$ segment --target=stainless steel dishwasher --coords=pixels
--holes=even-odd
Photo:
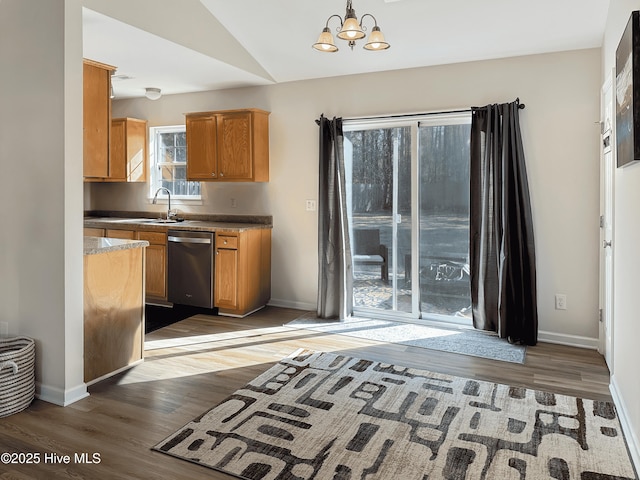
[[[214,233],[210,232],[175,230],[168,230],[168,301],[173,303],[213,309],[214,265]]]

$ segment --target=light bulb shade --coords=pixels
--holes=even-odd
[[[313,48],[319,51],[324,52],[334,52],[338,51],[338,47],[335,45],[334,40],[329,28],[325,27],[319,37],[317,43],[313,44]]]
[[[161,96],[161,89],[157,88],[150,87],[145,89],[145,97],[151,100],[156,100],[160,98]]]
[[[379,26],[374,26],[366,44],[364,46],[365,49],[375,51],[388,49],[391,45],[385,41],[384,36],[380,30]]]
[[[342,39],[351,41],[360,39],[365,37],[366,35],[359,24],[357,20],[354,15],[354,17],[347,17],[344,22],[337,36]]]

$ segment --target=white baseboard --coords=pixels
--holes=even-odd
[[[627,411],[625,403],[620,395],[617,385],[615,375],[612,375],[610,382],[610,390],[618,415],[629,450],[630,455],[635,466],[637,472],[640,472],[640,442],[629,422]]]
[[[564,334],[560,334],[546,331],[538,331],[538,341],[548,343],[558,344],[596,350],[599,345],[599,339],[595,338]]]
[[[41,383],[36,383],[36,398],[57,405],[65,407],[88,396],[87,387],[84,383],[73,388],[64,390],[58,388],[40,384]]]
[[[308,311],[310,310],[315,311],[317,307],[316,304],[278,299],[272,299],[268,303],[269,307],[270,306],[285,308],[289,308],[303,310]]]

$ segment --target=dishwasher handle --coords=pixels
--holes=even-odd
[[[184,237],[168,236],[168,242],[183,243],[206,244],[211,244],[212,242],[211,238],[191,237]]]

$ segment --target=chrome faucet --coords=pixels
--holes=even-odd
[[[161,187],[157,189],[157,190],[152,201],[153,204],[157,204],[157,199],[159,192],[163,190],[167,192],[168,198],[168,206],[167,215],[166,219],[169,221],[172,215],[171,208],[171,194],[170,190],[165,187]]]

